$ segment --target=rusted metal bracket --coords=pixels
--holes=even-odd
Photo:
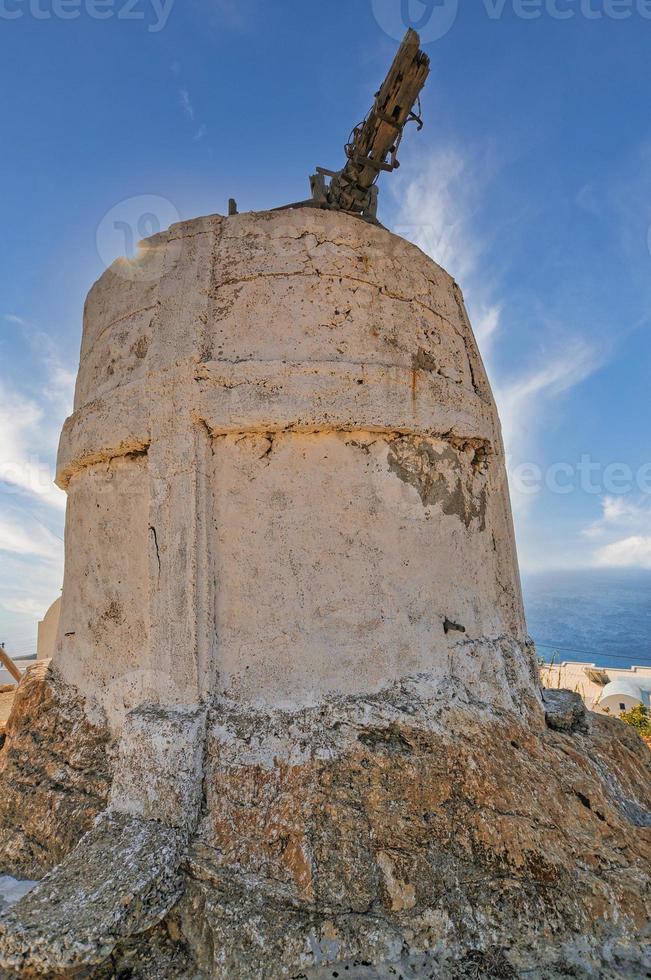
[[[420,48],[420,36],[411,28],[404,38],[386,78],[376,97],[374,106],[361,124],[354,128],[345,149],[348,162],[342,170],[334,171],[319,167],[310,178],[311,198],[276,210],[299,207],[311,207],[343,211],[352,214],[372,223],[377,223],[378,191],[377,182],[381,172],[391,173],[400,166],[397,155],[406,124],[414,120],[422,130],[423,123],[420,113],[420,95],[430,71],[430,59]],[[418,104],[418,115],[413,109]]]

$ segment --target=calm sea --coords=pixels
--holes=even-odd
[[[651,665],[651,572],[629,571],[592,570],[586,571],[543,573],[522,577],[529,631],[539,647],[539,655],[548,661],[556,652],[556,660],[583,660],[606,666]]]

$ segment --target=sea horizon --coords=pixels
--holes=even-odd
[[[528,629],[537,646],[539,656],[546,661],[584,661],[607,667],[651,666],[651,570],[627,569],[578,569],[522,574],[522,581]]]

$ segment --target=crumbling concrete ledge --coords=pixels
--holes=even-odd
[[[76,849],[27,896],[0,918],[0,969],[19,976],[66,977],[77,969],[104,962],[121,940],[145,932],[161,920],[178,899],[183,888],[178,870],[187,840],[181,832],[154,822],[120,814],[101,817],[97,826],[83,837]]]
[[[105,962],[120,941],[138,936],[160,923],[182,894],[181,862],[199,815],[206,716],[202,709],[173,709],[145,706],[128,714],[118,749],[117,764],[108,808],[70,854],[35,889],[0,918],[0,969],[19,976],[67,976]]]

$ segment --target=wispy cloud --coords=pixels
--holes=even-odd
[[[528,457],[535,448],[537,433],[543,428],[551,410],[557,411],[559,398],[584,381],[603,364],[603,352],[596,346],[576,336],[564,343],[561,349],[550,349],[536,352],[536,361],[543,361],[543,367],[524,368],[516,374],[498,379],[495,384],[495,393],[500,412],[505,441],[509,453],[514,459],[521,460]]]
[[[602,499],[602,516],[598,521],[588,526],[584,531],[584,535],[591,538],[600,537],[612,530],[632,529],[638,531],[651,531],[651,501],[646,497],[633,500],[623,496],[607,496]]]
[[[481,306],[475,311],[474,320],[474,330],[476,338],[485,355],[486,354],[493,339],[498,335],[501,322],[503,307],[502,303],[496,303],[488,306]]]
[[[614,542],[602,548],[597,552],[595,557],[597,565],[603,567],[633,567],[647,569],[651,569],[651,536],[642,536],[636,535]]]
[[[0,552],[31,556],[42,559],[53,561],[59,561],[61,554],[61,540],[45,527],[34,520],[31,527],[25,526],[25,516],[17,515],[0,515]]]
[[[493,354],[505,336],[504,315],[508,297],[503,283],[484,271],[484,260],[492,238],[482,219],[482,210],[489,196],[491,183],[498,166],[490,161],[491,153],[467,154],[455,145],[419,157],[407,170],[407,178],[393,185],[394,205],[391,228],[415,243],[458,280],[463,288],[478,342],[487,365],[500,411],[508,455],[519,459],[524,451],[532,451],[537,433],[544,431],[549,409],[558,407],[558,398],[580,384],[603,363],[604,352],[578,332],[566,326],[562,329],[563,345],[557,348],[549,339],[546,349],[544,323],[536,336],[542,338],[518,372],[506,374]]]
[[[179,104],[184,114],[192,123],[196,123],[196,115],[195,108],[188,89],[183,86],[179,91]],[[192,141],[196,143],[200,142],[204,139],[208,132],[208,125],[204,122],[200,122],[198,126],[196,127],[192,136]],[[180,74],[180,66],[176,62],[172,67],[173,74]]]
[[[65,509],[65,496],[54,484],[53,466],[47,461],[56,438],[43,407],[31,398],[22,395],[14,389],[0,381],[0,481],[5,484],[4,494],[25,493],[35,496],[50,506],[59,509]]]
[[[54,484],[54,459],[61,426],[72,407],[75,373],[62,357],[57,344],[39,325],[19,313],[13,311],[0,315],[0,327],[6,338],[14,330],[13,347],[28,344],[29,371],[21,374],[17,371],[0,379],[0,606],[3,637],[21,654],[34,653],[34,620],[41,617],[60,590],[63,570],[62,526],[66,497]]]
[[[183,111],[190,120],[194,121],[195,117],[195,110],[190,98],[190,95],[187,89],[183,88],[179,90],[179,103]]]
[[[5,598],[0,601],[0,606],[9,613],[13,613],[21,617],[27,617],[40,620],[44,615],[51,603],[49,599],[45,600],[41,600],[32,597],[16,598]],[[30,654],[37,651],[30,649],[16,651],[14,644],[10,644],[9,648],[11,653],[15,655],[22,655],[26,653]]]
[[[396,206],[392,228],[399,234],[412,241],[461,282],[465,282],[475,270],[481,247],[481,240],[474,229],[472,220],[481,192],[477,177],[469,175],[469,160],[455,147],[447,147],[425,156],[421,154],[409,168],[406,178],[391,185]]]
[[[4,320],[19,327],[23,335],[29,344],[37,361],[45,373],[44,383],[40,388],[43,398],[55,403],[67,415],[72,409],[72,404],[76,374],[72,366],[66,364],[62,361],[58,347],[50,335],[34,322],[14,313],[5,313]]]
[[[651,568],[651,501],[647,496],[633,500],[627,497],[606,496],[602,500],[602,515],[599,520],[587,526],[583,531],[583,535],[586,539],[602,542],[593,555],[593,564],[599,567],[628,567]]]

